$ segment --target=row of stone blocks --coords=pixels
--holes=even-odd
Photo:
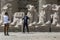
[[[33,26],[29,26],[29,31],[32,32],[60,32],[60,27],[50,26],[39,26],[37,27]],[[22,32],[23,31],[23,27],[19,26],[18,28],[14,27],[10,27],[9,30],[9,32]],[[4,27],[0,27],[0,32],[3,32],[4,31]]]

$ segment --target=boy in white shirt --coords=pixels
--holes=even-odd
[[[7,12],[5,12],[5,15],[3,17],[4,29],[4,35],[10,35],[8,34],[9,24],[9,17]]]

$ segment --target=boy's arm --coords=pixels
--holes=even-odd
[[[28,19],[30,20],[29,16]]]
[[[24,20],[24,18],[21,19]]]

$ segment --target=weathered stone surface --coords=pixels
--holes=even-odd
[[[0,2],[2,3],[0,5],[1,5],[1,8],[0,9],[3,9],[3,10],[1,10],[1,15],[0,16],[1,16],[0,20],[1,19],[1,21],[2,21],[2,17],[6,11],[9,13],[9,16],[11,20],[15,21],[13,23],[15,22],[16,19],[18,19],[16,23],[14,24],[16,27],[11,27],[9,31],[22,31],[22,27],[19,28],[21,22],[22,21],[22,16],[21,19],[19,19],[20,14],[17,13],[16,16],[17,16],[17,18],[14,16],[15,19],[13,20],[13,16],[16,12],[20,12],[21,11],[21,12],[25,12],[26,5],[31,4],[34,7],[30,10],[31,12],[27,15],[30,16],[30,18],[31,20],[30,21],[31,24],[33,24],[33,25],[29,26],[29,29],[30,31],[34,31],[34,32],[49,32],[50,29],[49,29],[51,26],[50,24],[52,24],[53,25],[54,24],[55,26],[59,26],[60,27],[60,21],[59,20],[60,20],[60,11],[59,11],[60,9],[59,10],[57,10],[58,11],[58,13],[52,12],[53,11],[52,8],[55,8],[55,7],[52,7],[52,5],[54,5],[55,3],[57,4],[57,0],[55,0],[53,1],[53,0],[51,0],[49,1],[49,0],[44,0],[44,1],[43,0],[8,0],[6,1],[6,0],[1,0]],[[44,11],[41,11],[41,9],[43,5],[48,5]],[[51,30],[54,31],[54,30],[60,31],[60,29],[59,28],[56,28],[56,29],[55,28],[53,29],[53,26]],[[52,18],[53,18],[53,22],[51,23]],[[40,21],[43,26],[40,25]],[[1,28],[1,31],[3,31],[3,29]],[[11,5],[7,5],[7,4],[11,4]],[[2,22],[0,22],[0,26]],[[60,7],[59,4],[58,7]],[[50,16],[53,15],[53,17]],[[49,26],[46,26],[46,25],[49,25]],[[35,27],[35,26],[38,26],[38,27]],[[56,11],[56,9],[54,11]],[[18,27],[17,29],[16,27]],[[32,14],[30,15],[30,14]],[[40,15],[38,16],[38,15]],[[40,17],[38,18],[38,17]],[[6,5],[7,5],[7,6]],[[45,6],[44,7],[45,7]],[[42,13],[41,12],[42,12]],[[2,15],[2,16],[1,16]],[[39,20],[38,20],[39,19]],[[32,23],[31,23],[32,22]],[[37,23],[38,22],[38,23]],[[13,30],[14,29],[14,30]],[[57,30],[58,29],[58,30]]]
[[[51,29],[52,32],[60,32],[60,27],[52,26]]]

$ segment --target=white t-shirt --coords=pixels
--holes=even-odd
[[[3,18],[3,23],[5,24],[9,23],[9,19],[8,21],[9,17],[6,15],[4,15]]]

